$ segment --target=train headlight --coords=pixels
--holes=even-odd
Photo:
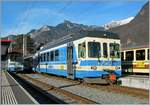
[[[115,67],[116,71],[117,70],[121,68],[118,66]]]
[[[96,70],[98,68],[95,66],[93,66],[90,68]]]

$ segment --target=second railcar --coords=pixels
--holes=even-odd
[[[137,48],[123,49],[121,53],[122,65],[122,70],[123,74],[149,74],[149,48],[147,47],[139,47]]]

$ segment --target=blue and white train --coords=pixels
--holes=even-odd
[[[121,76],[121,68],[120,47],[120,40],[118,35],[114,33],[106,31],[82,31],[78,34],[70,34],[63,37],[52,42],[45,46],[34,55],[34,61],[35,61],[33,70],[39,72],[57,75],[62,76],[73,79],[78,78],[93,78],[102,77],[105,75],[109,74],[110,72],[114,74],[119,77]]]
[[[19,62],[13,61],[9,61],[7,66],[7,70],[11,72],[20,72],[24,70],[24,68],[23,64],[22,64]]]

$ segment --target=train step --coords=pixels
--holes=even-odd
[[[96,84],[109,84],[108,80],[100,78],[85,78],[83,79],[85,83]]]

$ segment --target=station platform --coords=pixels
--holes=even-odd
[[[9,73],[5,71],[1,71],[1,76],[0,74],[1,82],[1,104],[38,104],[38,103],[25,89],[13,78],[12,77]]]
[[[150,90],[149,89],[150,84],[149,77],[148,75],[144,76],[146,75],[127,75],[129,76],[121,77],[120,79],[122,82],[121,86],[131,87],[135,88],[144,89]]]

